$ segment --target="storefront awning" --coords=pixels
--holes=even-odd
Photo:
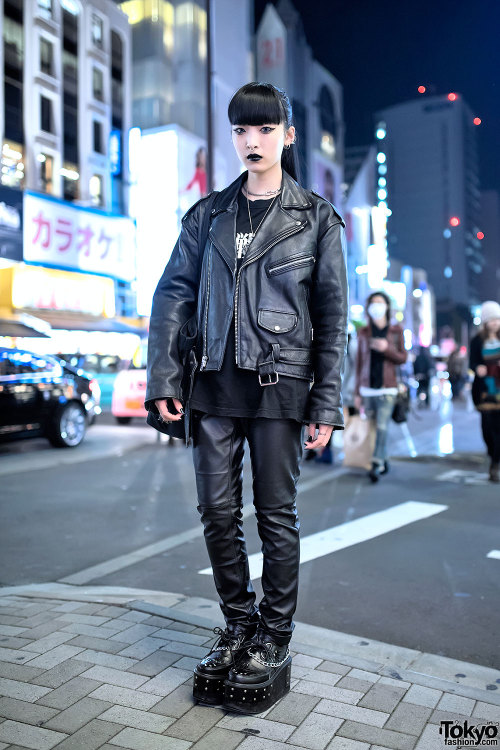
[[[131,333],[142,335],[146,333],[145,329],[130,325],[115,318],[109,318],[89,316],[60,312],[50,312],[45,310],[40,312],[40,318],[48,323],[52,329],[61,330],[90,331],[102,332]]]
[[[50,337],[51,327],[47,321],[26,313],[20,312],[14,312],[6,308],[0,308],[0,336],[19,337]]]

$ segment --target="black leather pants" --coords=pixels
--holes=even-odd
[[[299,523],[295,501],[300,468],[302,424],[290,419],[246,418],[211,415],[193,411],[193,453],[198,495],[198,507],[204,526],[204,534],[222,610],[228,626],[235,627],[255,621],[260,611],[261,628],[280,644],[289,643],[294,625],[292,621],[297,599],[299,559]],[[245,437],[249,445],[258,533],[262,542],[263,562],[262,586],[264,595],[257,610],[256,598],[250,578],[242,520],[242,488],[244,445]]]

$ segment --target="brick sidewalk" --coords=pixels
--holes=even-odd
[[[346,656],[333,661],[325,651],[319,659],[317,649],[291,642],[294,649],[292,690],[279,703],[259,716],[248,717],[194,704],[191,695],[192,669],[214,641],[209,622],[194,614],[134,602],[121,606],[32,596],[3,595],[0,588],[0,750],[99,750],[188,750],[285,750],[290,747],[318,750],[443,750],[446,746],[438,724],[444,720],[477,725],[500,722],[500,696],[485,690],[474,689]]]

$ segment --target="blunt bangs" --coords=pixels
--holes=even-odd
[[[229,103],[228,112],[229,121],[233,125],[249,125],[256,126],[266,124],[275,124],[286,123],[286,116],[281,101],[272,88],[265,84],[251,83],[245,85],[236,92]]]

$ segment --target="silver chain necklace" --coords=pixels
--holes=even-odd
[[[271,208],[277,196],[274,196],[267,209],[259,224],[254,233],[253,228],[249,200],[247,194],[247,207],[250,226],[251,233],[253,236],[252,241],[259,229]]]

